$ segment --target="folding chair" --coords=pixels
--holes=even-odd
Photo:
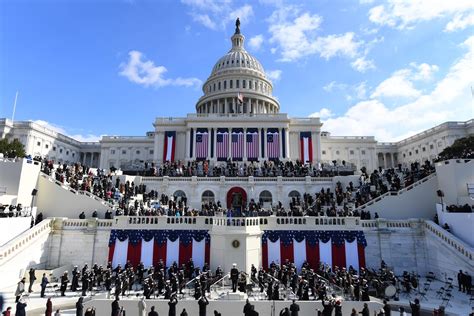
[[[444,294],[445,290],[444,286],[443,288],[442,286],[437,292],[436,290],[437,298],[442,298]]]
[[[451,300],[452,296],[450,293],[446,293],[442,300],[442,306],[444,306],[445,308],[449,306],[453,307],[452,306],[449,302]]]

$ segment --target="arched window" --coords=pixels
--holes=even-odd
[[[202,203],[214,203],[215,199],[215,196],[213,192],[209,190],[207,190],[202,193]]]
[[[173,196],[175,201],[178,202],[183,201],[181,200],[186,199],[186,195],[184,191],[180,190],[178,190],[174,192]]]
[[[294,198],[299,199],[297,198],[301,198],[301,194],[298,191],[294,190],[290,192],[289,192],[288,196],[290,199]]]
[[[265,205],[272,204],[272,195],[269,191],[265,190],[261,192],[259,197],[259,201],[261,205]]]

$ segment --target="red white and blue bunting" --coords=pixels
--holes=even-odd
[[[332,267],[347,268],[351,266],[357,270],[362,267],[365,267],[365,248],[367,244],[363,231],[265,231],[262,237],[262,265],[265,269],[269,267],[272,262],[279,264],[284,264],[287,260],[295,263],[297,268],[301,268],[302,263],[307,261],[313,269],[318,269],[320,261]]]
[[[202,267],[205,263],[209,263],[210,255],[210,237],[208,231],[204,230],[112,230],[109,241],[109,260],[115,268],[119,264],[123,267],[128,260],[133,266],[137,266],[141,261],[147,267],[156,265],[161,260],[169,267],[175,262],[179,265],[186,264],[192,257],[195,267]]]

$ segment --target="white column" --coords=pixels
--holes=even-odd
[[[217,128],[214,128],[214,132],[213,145],[214,151],[212,160],[215,161],[217,161],[216,148],[217,130]]]
[[[225,114],[229,113],[228,109],[227,98],[224,98],[224,112]]]
[[[281,128],[278,128],[278,130],[279,138],[278,136],[279,142],[279,152],[278,156],[281,161],[282,157],[282,135]]]
[[[193,131],[193,143],[192,148],[191,159],[193,159],[197,156],[195,156],[196,150],[196,128],[194,128]]]
[[[247,151],[246,140],[247,128],[244,128],[243,131],[244,135],[243,133],[243,161],[247,161]]]
[[[289,128],[285,128],[285,155],[286,159],[290,160],[290,152],[289,147],[290,143],[289,138]]]
[[[186,136],[185,147],[186,145],[185,151],[185,155],[186,159],[190,159],[192,157],[190,157],[192,153],[188,152],[190,151],[190,137],[191,133],[189,127],[186,131]]]
[[[264,141],[263,150],[264,148],[263,153],[263,158],[266,160],[268,158],[267,147],[267,128],[264,128]]]

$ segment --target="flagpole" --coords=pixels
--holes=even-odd
[[[11,118],[13,124],[14,121],[14,118],[16,109],[17,101],[19,92],[17,91],[15,96],[14,107],[13,105],[12,120]]]

